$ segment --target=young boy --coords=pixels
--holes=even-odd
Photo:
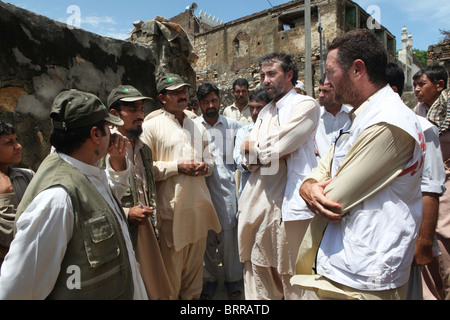
[[[0,120],[0,267],[7,252],[13,237],[13,232],[16,209],[30,181],[34,175],[34,171],[27,169],[11,168],[10,165],[19,163],[21,160],[21,151],[22,147],[18,142],[14,127],[10,124]]]

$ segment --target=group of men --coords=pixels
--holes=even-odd
[[[189,102],[189,84],[176,74],[165,74],[157,83],[157,97],[164,108],[145,115],[144,102],[153,100],[131,86],[121,85],[110,92],[106,106],[93,94],[72,90],[63,92],[56,97],[51,112],[54,129],[50,141],[54,149],[28,181],[26,189],[12,205],[14,224],[9,211],[9,239],[6,257],[0,269],[0,299],[212,299],[218,285],[218,259],[223,265],[226,289],[230,299],[287,299],[404,299],[417,296],[422,287],[411,293],[406,291],[421,283],[412,277],[413,258],[419,264],[428,264],[433,259],[431,250],[436,223],[441,257],[447,257],[445,228],[446,216],[439,208],[439,198],[445,191],[444,161],[438,157],[441,146],[447,160],[446,147],[448,93],[444,90],[447,84],[428,75],[417,83],[421,111],[433,124],[427,127],[401,100],[401,85],[390,79],[386,52],[380,40],[369,30],[355,30],[336,38],[328,48],[326,75],[319,83],[319,102],[301,91],[297,64],[289,54],[273,53],[260,59],[261,87],[251,92],[246,79],[236,79],[231,89],[236,102],[220,113],[220,90],[212,83],[204,83],[197,88],[195,101]],[[447,262],[435,261],[438,267],[426,269],[433,293],[444,294],[448,289],[448,278],[435,272]],[[434,100],[428,96],[427,86],[434,85]],[[7,164],[16,162],[1,162],[1,171],[8,173]],[[9,182],[3,193],[15,193]],[[425,132],[430,128],[435,129],[430,140]]]

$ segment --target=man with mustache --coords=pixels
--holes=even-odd
[[[233,104],[224,109],[223,114],[225,116],[236,120],[240,122],[244,125],[250,124],[252,121],[248,103],[248,99],[250,94],[248,81],[244,78],[238,78],[233,82],[232,89],[232,94],[235,100]]]
[[[171,294],[171,287],[161,254],[157,238],[156,221],[155,183],[153,169],[152,151],[140,138],[144,116],[144,107],[145,101],[153,101],[153,99],[145,96],[131,85],[121,85],[112,90],[106,101],[111,114],[123,119],[124,125],[113,129],[112,132],[127,138],[130,143],[128,144],[127,157],[131,167],[130,188],[121,199],[121,203],[130,225],[130,233],[132,238],[137,260],[140,265],[141,274],[144,281],[149,299],[154,300],[168,298]]]
[[[157,83],[158,98],[163,105],[163,110],[158,114],[144,122],[142,140],[152,149],[156,185],[158,229],[160,238],[161,253],[174,291],[170,298],[188,300],[200,298],[203,279],[203,260],[206,244],[206,238],[209,230],[220,232],[220,224],[205,181],[205,176],[211,175],[214,167],[214,160],[211,154],[209,141],[205,135],[206,131],[204,127],[190,118],[191,112],[186,110],[188,98],[187,90],[190,85],[184,82],[178,74],[165,74]]]
[[[326,155],[333,144],[340,130],[349,120],[348,113],[350,112],[351,108],[336,101],[334,88],[328,79],[327,80],[326,73],[319,81],[319,94],[318,96],[321,107],[321,114],[318,127],[315,138],[316,149],[318,157],[322,157]]]
[[[225,283],[230,299],[238,299],[242,293],[238,283],[242,278],[242,265],[239,260],[237,241],[237,220],[236,216],[237,210],[236,187],[234,175],[236,168],[233,157],[234,144],[237,130],[243,126],[238,121],[218,114],[221,101],[219,89],[214,84],[206,83],[199,86],[197,92],[198,103],[203,115],[195,120],[203,125],[211,136],[212,153],[215,161],[213,174],[205,179],[223,230],[219,233],[209,231],[204,262],[204,288],[202,294],[202,299],[211,299],[217,286],[218,269],[217,250],[223,264],[225,273]]]

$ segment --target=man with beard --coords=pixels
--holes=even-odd
[[[339,132],[349,120],[348,113],[352,109],[336,101],[335,96],[335,91],[329,80],[327,78],[325,74],[319,82],[319,102],[321,106],[321,113],[319,121],[319,125],[316,133],[315,140],[316,150],[319,157],[325,156],[334,142]]]
[[[328,299],[405,299],[410,270],[414,254],[414,246],[420,226],[422,211],[421,177],[424,154],[422,148],[425,143],[418,119],[386,82],[387,53],[380,39],[371,30],[357,29],[338,37],[329,45],[326,66],[327,76],[335,89],[337,101],[353,106],[351,119],[341,131],[332,152],[320,160],[319,164],[301,185],[300,193],[315,215],[301,245],[297,261],[296,274],[290,282],[307,290],[311,298]]]
[[[164,106],[162,112],[144,122],[142,140],[152,149],[156,184],[157,212],[161,252],[175,294],[169,298],[188,300],[200,298],[203,276],[203,261],[206,245],[206,239],[209,229],[220,233],[220,224],[205,181],[205,176],[212,175],[214,164],[205,128],[199,123],[192,120],[189,116],[191,112],[186,110],[188,99],[187,90],[190,85],[186,83],[177,74],[165,74],[157,83],[158,98]]]
[[[156,221],[155,185],[153,169],[152,150],[140,140],[144,115],[144,104],[146,100],[152,101],[153,99],[143,96],[134,86],[121,85],[111,91],[107,101],[110,113],[122,119],[125,124],[111,131],[128,138],[129,143],[127,153],[127,158],[131,166],[130,187],[122,198],[121,202],[130,225],[130,232],[135,250],[136,258],[140,265],[141,274],[144,281],[149,299],[155,300],[167,298],[172,294],[171,288],[161,255],[157,238]]]
[[[311,97],[298,94],[294,88],[298,75],[298,66],[291,56],[284,53],[274,53],[260,59],[260,71],[262,83],[272,101],[261,111],[248,139],[244,143],[244,163],[252,172],[240,197],[239,210],[238,235],[241,261],[244,262],[244,283],[246,299],[300,299],[300,289],[291,285],[289,281],[295,270],[295,263],[299,246],[310,220],[313,216],[297,192],[303,179],[318,164],[314,151],[314,137],[319,119],[320,105]]]
[[[195,120],[203,125],[211,136],[212,153],[215,161],[213,174],[205,179],[222,228],[220,234],[209,230],[204,261],[204,267],[202,299],[211,299],[217,286],[218,265],[216,249],[221,258],[225,273],[225,283],[230,299],[239,299],[241,292],[238,282],[242,279],[242,266],[239,260],[237,240],[237,220],[236,216],[237,210],[236,187],[234,176],[236,169],[233,157],[234,144],[237,130],[243,126],[237,121],[219,114],[219,109],[221,102],[219,89],[213,84],[206,83],[199,86],[197,92],[198,103],[203,115]]]

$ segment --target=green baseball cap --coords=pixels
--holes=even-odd
[[[100,121],[105,120],[114,125],[121,126],[124,124],[123,120],[109,113],[107,109],[101,100],[93,94],[76,90],[63,91],[56,97],[52,106],[50,116],[52,120],[54,128],[66,131],[68,130],[91,125]]]
[[[168,90],[175,90],[183,86],[192,86],[189,84],[184,82],[181,77],[176,74],[169,73],[165,75],[158,81],[157,86],[157,92],[159,93],[165,89]]]
[[[111,107],[115,102],[119,100],[125,102],[132,102],[142,100],[148,100],[153,101],[153,99],[149,97],[143,96],[141,92],[136,89],[135,87],[128,85],[121,85],[116,88],[112,90],[107,99],[107,102],[108,108],[112,108]]]

